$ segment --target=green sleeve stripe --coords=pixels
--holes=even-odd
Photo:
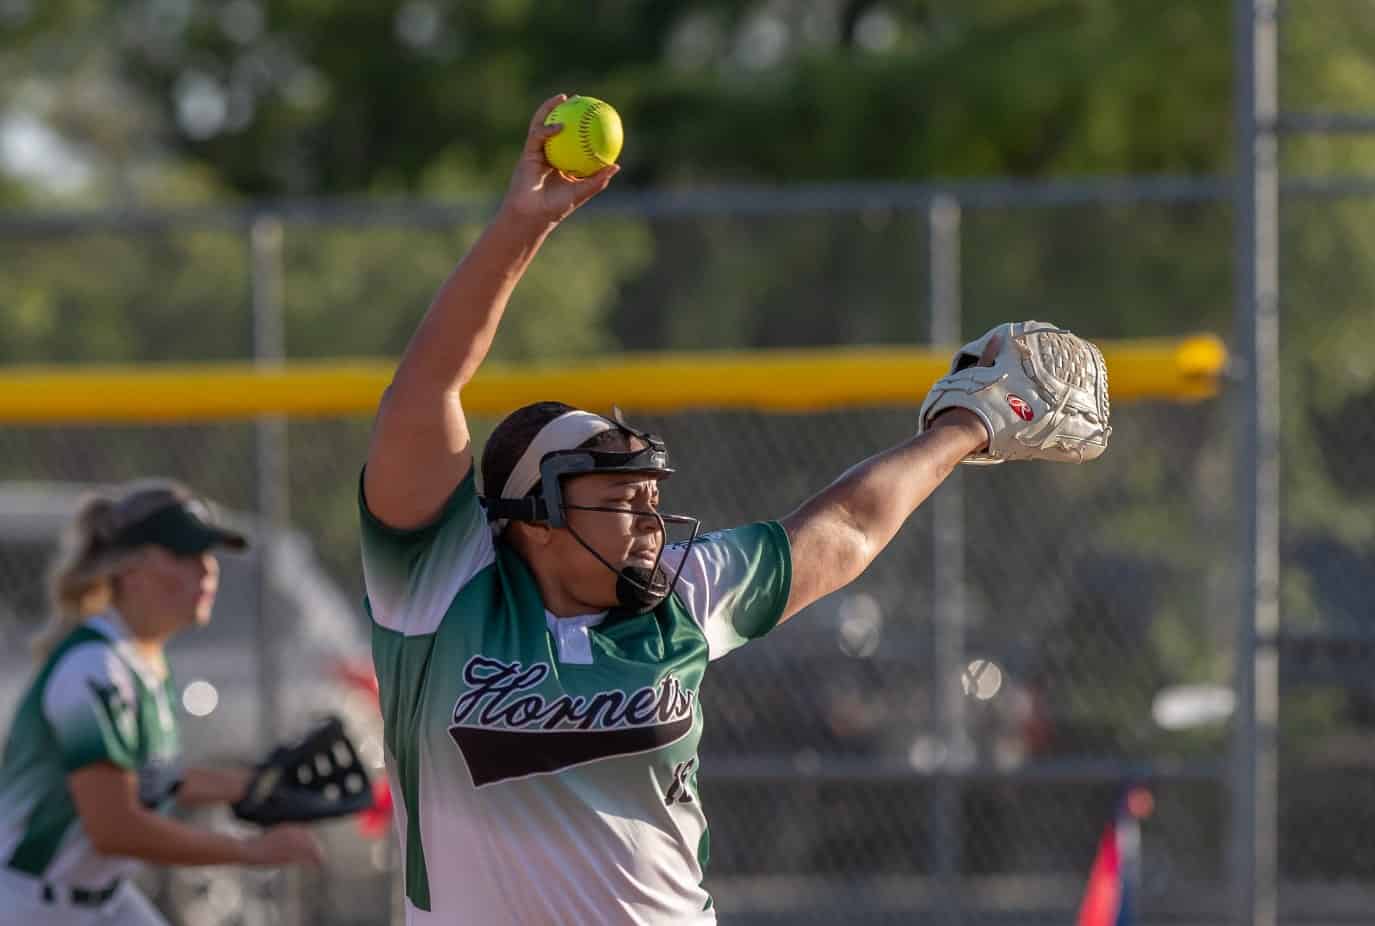
[[[761,617],[744,635],[750,639],[758,638],[774,628],[782,618],[790,596],[792,581],[792,567],[790,542],[784,527],[778,521],[768,521],[761,525],[771,543],[761,544],[756,553],[753,574],[761,576],[767,580],[760,590],[761,595],[768,604],[760,607]]]
[[[131,673],[119,682],[115,676],[126,672],[107,642],[87,643],[66,649],[53,663],[53,669],[42,680],[41,704],[44,716],[56,742],[64,771],[71,771],[100,762],[109,762],[126,769],[138,768],[139,760],[138,686]],[[133,691],[121,691],[121,683]]]
[[[374,663],[379,681],[381,707],[384,720],[384,743],[396,766],[406,813],[405,868],[405,894],[417,908],[429,912],[431,903],[427,867],[421,833],[419,799],[419,728],[424,683],[433,651],[434,635],[408,636],[373,623],[372,639]]]
[[[63,771],[73,772],[92,765],[102,763],[110,763],[124,769],[133,770],[137,769],[137,763],[128,756],[109,749],[103,740],[92,738],[76,744],[65,744],[61,751]]]
[[[424,527],[405,531],[387,527],[368,510],[360,477],[359,496],[362,564],[365,583],[374,621],[388,628],[419,636],[434,631],[460,589],[494,559],[490,529],[476,494],[474,473],[470,469],[448,500],[440,515]]]
[[[10,868],[40,878],[55,858],[70,828],[77,819],[76,809],[67,788],[63,787],[36,804],[24,823],[24,835],[5,862]],[[31,688],[32,710],[33,735],[41,738],[46,749],[62,750],[62,745],[47,713],[44,697],[55,670],[70,651],[87,644],[109,645],[104,635],[86,626],[80,626],[58,643],[40,670]],[[100,735],[93,719],[89,723],[97,739]]]
[[[688,571],[683,577],[694,618],[702,628],[709,647],[709,658],[715,660],[772,630],[783,617],[791,591],[792,571],[790,543],[785,528],[776,521],[755,523],[709,535],[691,551],[691,563],[684,566]]]

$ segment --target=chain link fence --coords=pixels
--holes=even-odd
[[[859,581],[713,667],[705,682],[701,790],[712,829],[709,881],[725,923],[1065,923],[1072,919],[1101,829],[1124,782],[1148,783],[1156,808],[1143,827],[1143,922],[1225,923],[1229,725],[1185,687],[1231,684],[1236,610],[1233,413],[1226,400],[1118,406],[1112,451],[1090,467],[970,467],[938,492]],[[1369,774],[1375,645],[1365,607],[1375,518],[1362,460],[1375,431],[1362,411],[1375,386],[1370,344],[1374,198],[1297,198],[1286,225],[1284,764],[1281,783],[1282,915],[1290,923],[1354,922],[1375,905],[1375,861],[1359,822],[1375,812]],[[492,356],[504,362],[633,350],[926,342],[941,250],[928,189],[613,199],[558,231],[517,294]],[[957,187],[955,319],[967,338],[1008,317],[1045,317],[1098,339],[1231,330],[1230,215],[1221,189],[1202,182],[1076,187]],[[188,362],[251,357],[255,306],[262,312],[247,213],[191,213],[134,220],[45,220],[9,226],[0,264],[5,362]],[[41,568],[51,544],[40,512],[69,511],[72,487],[157,473],[184,479],[255,525],[259,438],[252,423],[191,423],[175,426],[4,426],[0,439],[0,611],[14,680],[22,677],[20,642],[41,609]],[[286,211],[277,262],[288,358],[396,355],[483,216],[471,208]],[[257,584],[279,574],[318,579],[310,597],[286,579],[268,600],[284,644],[294,639],[285,704],[356,698],[330,666],[367,658],[356,553],[356,486],[369,428],[367,420],[294,420],[287,425],[286,470],[292,564],[245,564],[216,609],[222,645],[253,633]],[[624,409],[668,438],[680,472],[665,487],[665,506],[701,516],[704,530],[783,515],[859,459],[909,436],[924,384],[913,383],[913,406],[786,415],[749,412],[636,413],[634,383],[625,383]],[[339,860],[321,875],[328,888],[233,875],[156,885],[187,922],[380,923],[395,909],[390,845],[341,824],[331,838]],[[233,675],[222,648],[202,671],[220,680],[222,711],[186,721],[193,743],[255,744],[254,674]],[[952,546],[934,512],[962,512],[957,589],[940,564]],[[956,600],[953,621],[932,617]],[[371,736],[366,704],[355,721]],[[479,444],[494,422],[475,421]]]

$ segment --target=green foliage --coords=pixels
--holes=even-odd
[[[440,284],[479,233],[477,226],[438,231],[402,228],[323,229],[292,225],[287,232],[285,295],[290,355],[299,357],[398,356]],[[647,260],[649,243],[640,221],[627,220],[566,227],[549,242],[513,297],[507,317],[492,351],[493,360],[513,362],[601,353],[618,347],[605,322],[622,280],[637,273]]]
[[[854,2],[747,4],[696,2],[555,2],[392,0],[364,4],[290,0],[220,4],[187,0],[179,4],[50,4],[0,36],[9,48],[23,52],[25,73],[58,80],[41,62],[85,59],[87,49],[101,48],[82,81],[63,75],[68,91],[103,86],[105,97],[138,104],[99,109],[53,104],[74,140],[111,141],[107,126],[132,123],[176,160],[189,159],[209,167],[227,189],[247,195],[354,192],[446,192],[499,189],[532,107],[557,90],[597,93],[619,107],[628,128],[625,183],[887,179],[1074,172],[1211,171],[1225,164],[1229,83],[1228,7],[1180,0],[1040,0],[1014,3]],[[1330,64],[1318,78],[1356,87],[1360,72]]]
[[[227,233],[201,231],[171,235],[129,235],[121,233],[99,233],[8,242],[0,258],[0,324],[6,335],[0,339],[0,363],[90,363],[189,362],[243,358],[251,348],[251,329],[247,309],[246,250],[240,237]]]

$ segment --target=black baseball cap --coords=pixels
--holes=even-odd
[[[198,499],[192,498],[160,507],[143,518],[128,525],[117,533],[111,544],[116,547],[130,549],[150,544],[160,546],[178,555],[197,555],[214,548],[221,547],[237,552],[248,549],[248,541],[242,534],[214,523],[208,507]]]

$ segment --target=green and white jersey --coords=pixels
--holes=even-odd
[[[779,523],[765,522],[704,536],[685,558],[682,546],[665,551],[666,568],[683,568],[674,594],[651,613],[632,617],[602,614],[560,619],[547,612],[531,572],[509,545],[493,541],[469,472],[433,525],[413,532],[395,532],[372,517],[362,502],[362,557],[385,726],[386,757],[406,875],[407,921],[412,926],[465,923],[587,924],[712,923],[716,917],[702,883],[708,851],[707,826],[697,788],[701,682],[708,663],[778,624],[790,592],[791,562],[787,537]]]
[[[137,861],[96,853],[80,823],[66,780],[68,773],[105,761],[138,774],[140,800],[148,807],[166,809],[180,779],[178,733],[169,679],[159,679],[134,650],[122,621],[114,612],[86,620],[55,647],[21,700],[11,724],[0,767],[0,858],[9,869],[54,883],[98,889],[137,870]]]

